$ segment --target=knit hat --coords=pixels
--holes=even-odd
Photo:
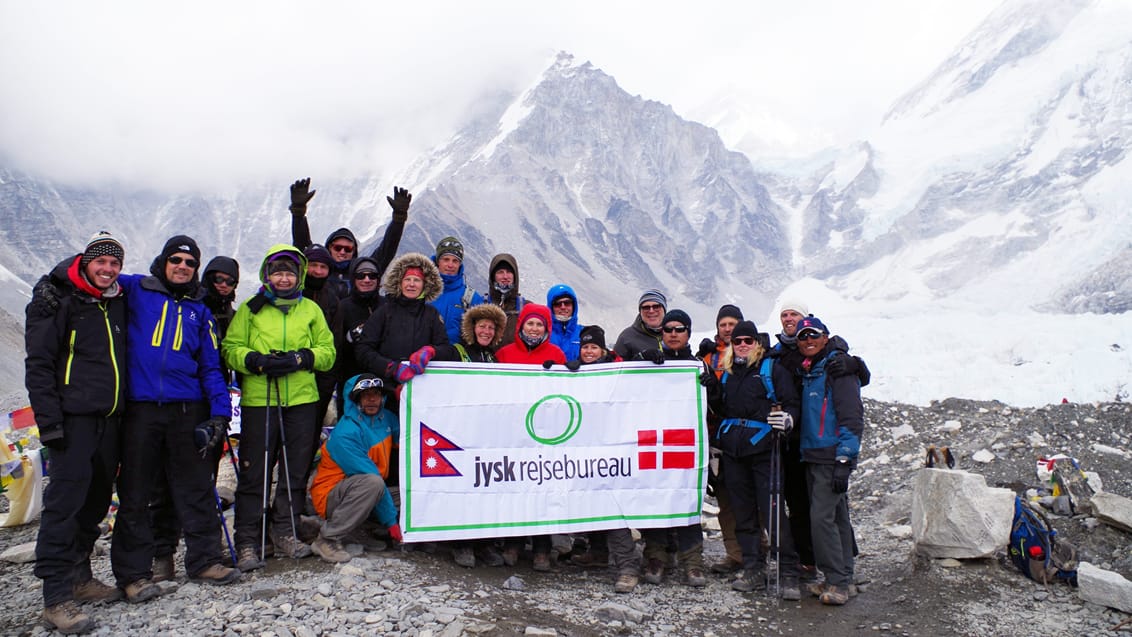
[[[828,335],[830,331],[818,317],[808,316],[797,323],[796,336],[801,334],[804,331],[816,331]]]
[[[758,339],[758,331],[756,325],[751,321],[745,320],[738,323],[731,333],[732,343],[736,337],[750,337]]]
[[[268,262],[266,270],[268,275],[280,272],[289,272],[297,276],[299,273],[299,265],[292,255],[287,253],[281,253],[272,257]]]
[[[806,304],[795,299],[791,299],[783,302],[781,306],[780,313],[788,310],[792,310],[804,316],[809,316],[810,313]]]
[[[607,350],[604,331],[599,325],[590,325],[582,329],[579,339],[581,347],[587,344],[595,344],[603,350]]]
[[[692,324],[690,316],[684,311],[679,309],[675,309],[667,312],[664,316],[661,323],[662,326],[674,321],[680,323],[690,330]]]
[[[731,304],[726,304],[721,306],[717,314],[716,321],[717,325],[723,318],[728,317],[733,318],[739,321],[745,320],[744,319],[742,312],[740,308]]]
[[[159,257],[161,261],[165,261],[171,256],[178,253],[188,253],[199,262],[201,257],[201,252],[195,240],[190,237],[183,235],[177,235],[170,238],[165,244]]]
[[[377,273],[378,269],[375,263],[367,258],[363,258],[356,263],[353,272],[355,275],[363,273]]]
[[[91,237],[86,246],[80,261],[80,267],[85,268],[92,261],[101,256],[112,256],[117,258],[120,262],[124,261],[124,249],[121,243],[107,231],[99,231]]]
[[[460,240],[455,237],[449,236],[441,240],[437,245],[435,255],[437,259],[446,254],[451,254],[463,262],[464,255],[464,248]]]
[[[656,302],[666,309],[667,309],[667,299],[663,293],[656,289],[648,289],[640,297],[638,303],[638,307],[649,302]]]
[[[327,248],[320,244],[313,244],[304,249],[304,255],[307,259],[308,263],[321,263],[329,266],[333,266],[335,262]]]

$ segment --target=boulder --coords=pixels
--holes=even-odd
[[[1127,613],[1132,613],[1132,582],[1117,573],[1099,568],[1088,562],[1080,562],[1078,569],[1078,591],[1081,598],[1090,602],[1120,610]]]
[[[1014,509],[1014,493],[1008,489],[987,487],[983,476],[963,471],[924,468],[919,470],[914,483],[911,520],[913,540],[917,554],[932,558],[980,558],[990,556],[1008,544]]]
[[[35,552],[36,542],[34,541],[10,547],[0,554],[0,560],[15,563],[29,563],[35,561]]]
[[[1105,492],[1100,492],[1092,495],[1091,504],[1095,517],[1108,524],[1127,532],[1132,532],[1132,500],[1119,495]]]

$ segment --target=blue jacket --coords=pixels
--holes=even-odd
[[[802,374],[803,385],[801,414],[802,420],[801,449],[803,462],[817,464],[833,464],[838,456],[845,456],[855,465],[860,449],[860,439],[863,434],[863,406],[860,396],[860,380],[855,376],[828,377],[824,368],[832,350],[828,347],[819,354],[810,370]]]
[[[463,315],[466,309],[484,302],[483,297],[472,288],[470,301],[465,304],[464,299],[466,287],[463,262],[460,267],[457,273],[453,275],[440,275],[444,285],[443,291],[440,296],[429,303],[440,312],[450,343],[457,343],[461,341],[460,334],[460,328]],[[431,258],[435,264],[435,256]]]
[[[578,315],[579,307],[576,295],[570,286],[563,284],[559,284],[552,287],[547,293],[547,306],[551,311],[552,323],[550,337],[550,342],[562,349],[568,361],[575,360],[580,357],[580,334],[583,326],[578,323]],[[573,313],[568,322],[563,323],[554,318],[553,300],[564,295],[568,296],[572,299],[574,308]]]
[[[125,292],[128,315],[127,340],[127,400],[162,403],[204,401],[209,403],[211,416],[231,417],[231,404],[228,389],[220,369],[219,344],[215,323],[210,311],[203,303],[203,288],[192,298],[175,298],[157,277],[139,274],[125,275],[119,277],[118,282]]]

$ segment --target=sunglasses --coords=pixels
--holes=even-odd
[[[167,258],[167,261],[172,264],[177,265],[184,263],[191,268],[195,268],[199,265],[199,261],[195,259],[189,258],[183,258],[183,257],[174,255]]]
[[[234,287],[237,283],[236,279],[227,276],[221,275],[214,275],[213,280],[214,284],[227,286]]]
[[[687,332],[689,328],[685,326],[676,326],[672,327],[663,327],[662,330],[665,333],[682,333]]]
[[[372,389],[383,389],[383,382],[378,378],[367,378],[358,381],[355,386],[355,390],[362,391]]]
[[[354,274],[354,279],[357,280],[367,279],[372,280],[378,280],[379,276],[376,272],[363,272]]]
[[[329,246],[330,250],[337,252],[342,252],[351,253],[354,251],[354,247],[349,245],[343,244],[336,244]]]
[[[732,337],[731,342],[735,345],[753,345],[755,341],[755,337]]]
[[[798,334],[796,338],[799,341],[816,340],[822,337],[823,335],[822,333],[813,331],[805,331],[805,332]]]
[[[568,299],[562,299],[553,302],[552,305],[554,307],[561,307],[572,306],[573,302]]]
[[[640,311],[649,312],[664,310],[664,306],[657,304],[646,304],[639,307]]]

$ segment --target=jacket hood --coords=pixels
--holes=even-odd
[[[486,303],[471,307],[465,312],[461,322],[460,335],[462,342],[469,344],[476,343],[474,331],[475,324],[482,319],[488,319],[492,320],[496,328],[495,336],[490,345],[491,349],[499,346],[505,336],[504,331],[506,327],[507,317],[503,310],[494,304]]]
[[[563,284],[558,284],[549,289],[546,296],[546,305],[550,309],[553,317],[553,301],[558,298],[564,296],[568,296],[571,300],[574,306],[569,325],[570,330],[577,324],[577,319],[579,307],[577,296],[574,291],[570,286]]]
[[[328,235],[323,245],[329,249],[329,247],[334,240],[341,238],[347,239],[354,243],[356,253],[359,244],[354,234],[348,228],[342,227],[337,229]]]
[[[202,272],[202,278],[207,279],[210,272],[219,272],[234,278],[239,282],[239,266],[237,261],[231,257],[221,256],[217,256],[210,260]]]
[[[514,283],[510,293],[517,296],[519,292],[520,277],[517,261],[511,254],[505,253],[501,253],[493,257],[488,268],[489,275],[488,286],[489,293],[492,299],[498,302],[500,293],[495,290],[494,283],[494,273],[498,265],[502,263],[508,264],[514,274]]]
[[[267,252],[260,265],[259,272],[260,279],[264,286],[268,286],[267,266],[269,261],[274,257],[280,254],[287,253],[293,256],[299,264],[299,269],[298,286],[301,291],[305,283],[307,266],[308,262],[302,251],[291,245],[285,244],[274,244]]]
[[[444,288],[444,283],[438,270],[431,258],[420,253],[407,253],[396,259],[389,267],[383,281],[383,288],[388,297],[400,296],[400,282],[406,270],[411,267],[420,268],[424,274],[424,283],[421,298],[426,302],[430,302],[439,297]]]
[[[366,417],[362,412],[359,404],[353,400],[349,399],[350,395],[362,374],[358,374],[349,378],[345,383],[343,388],[343,392],[346,397],[343,401],[343,412],[342,417],[351,418],[358,422],[366,422]],[[389,397],[384,391],[382,393],[385,398]],[[384,401],[381,409],[385,409]]]
[[[520,313],[516,325],[514,337],[516,341],[522,342],[521,334],[523,325],[532,315],[539,316],[547,327],[547,340],[549,340],[550,329],[551,325],[551,315],[550,310],[546,306],[533,303],[525,303]]]

